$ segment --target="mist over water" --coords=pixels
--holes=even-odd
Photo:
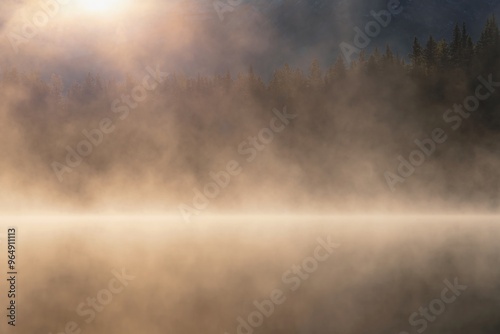
[[[85,333],[259,334],[274,333],[301,334],[341,333],[406,334],[500,334],[500,252],[498,219],[500,176],[500,28],[492,14],[500,9],[500,0],[469,4],[462,1],[342,1],[229,1],[179,1],[74,1],[63,6],[60,0],[28,1],[1,1],[0,6],[0,232],[0,276],[5,275],[7,227],[17,227],[16,329],[6,324],[8,277],[0,282],[0,333],[80,334]],[[372,24],[381,28],[375,35],[366,30]]]
[[[399,333],[403,330],[414,334],[421,326],[412,327],[408,321],[410,315],[441,296],[445,279],[468,287],[433,321],[428,321],[427,333],[497,333],[500,325],[497,314],[500,300],[498,245],[499,231],[496,218],[435,219],[415,217],[411,219],[395,219],[361,220],[335,218],[318,221],[252,220],[208,220],[188,226],[176,221],[151,221],[138,219],[133,221],[68,221],[65,225],[45,223],[42,228],[36,221],[18,223],[19,265],[18,331],[25,333],[59,333],[70,320],[78,323],[83,332],[104,333],[170,332],[179,333],[207,332],[220,334],[237,332],[238,316],[246,319],[255,310],[254,301],[263,302],[276,289],[282,290],[285,300],[254,332],[332,333]],[[88,315],[82,317],[76,313],[77,306],[107,288],[114,269],[120,272],[123,267],[133,279],[87,324]],[[327,239],[341,245],[297,287],[290,279],[299,275],[288,273],[289,282],[283,282],[282,276],[295,265],[302,266],[306,257],[312,257],[320,239]]]

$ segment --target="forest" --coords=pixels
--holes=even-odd
[[[148,89],[147,96],[128,103],[127,113],[119,112],[117,101],[125,101],[143,79],[129,74],[122,80],[90,73],[79,82],[66,82],[62,74],[54,73],[48,79],[36,71],[3,68],[0,93],[5,104],[0,117],[4,126],[0,135],[5,146],[0,179],[5,187],[15,193],[21,184],[28,202],[38,202],[41,189],[50,189],[49,194],[71,205],[89,206],[111,197],[122,203],[145,203],[166,208],[175,208],[180,202],[192,200],[193,189],[201,188],[210,178],[210,172],[222,170],[228,161],[238,160],[238,144],[268,124],[276,111],[285,109],[297,116],[252,165],[245,165],[242,174],[212,205],[222,208],[263,205],[271,210],[284,206],[322,210],[379,209],[417,208],[424,206],[438,210],[465,207],[493,209],[499,205],[500,94],[494,92],[452,132],[442,115],[475,92],[481,78],[500,83],[500,31],[495,18],[490,17],[476,42],[469,34],[465,25],[457,24],[447,40],[409,41],[410,55],[395,54],[389,45],[383,50],[362,51],[354,62],[347,65],[340,56],[326,66],[313,58],[306,71],[285,64],[267,77],[255,73],[251,65],[245,73],[223,73],[191,77],[173,72]],[[426,139],[434,128],[446,129],[448,140],[437,148],[435,153],[408,178],[391,190],[384,175],[388,171],[396,173],[399,155],[405,157],[416,148],[414,141]],[[112,129],[75,168],[58,174],[67,164],[67,155],[93,129],[99,127],[104,118]]]

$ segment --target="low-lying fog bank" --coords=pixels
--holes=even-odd
[[[32,224],[18,222],[18,270],[17,325],[15,329],[8,327],[4,316],[0,326],[2,332],[37,333],[159,333],[186,334],[197,333],[232,334],[273,333],[381,333],[499,333],[500,288],[499,231],[494,219],[437,220],[412,218],[407,220],[387,219],[360,221],[338,219],[317,221],[207,221],[191,224],[176,222],[87,222],[67,224]],[[6,283],[0,285],[0,303],[5,311],[6,301]]]

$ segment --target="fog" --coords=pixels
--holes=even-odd
[[[282,17],[266,7],[274,15],[266,15],[249,2],[235,8],[220,20],[214,7],[184,2],[159,3],[150,1],[139,4],[124,2],[108,13],[91,12],[80,2],[56,6],[46,24],[35,21],[41,5],[37,2],[3,2],[4,47],[2,51],[1,140],[4,156],[1,161],[2,211],[15,212],[21,208],[34,212],[143,212],[176,213],[184,203],[194,209],[198,217],[202,212],[319,212],[323,213],[352,212],[493,212],[498,206],[498,137],[492,117],[497,95],[482,103],[472,118],[463,120],[457,132],[442,120],[445,112],[474,92],[479,75],[487,79],[492,67],[474,66],[474,71],[451,70],[421,79],[403,74],[410,69],[408,56],[378,51],[345,65],[328,49],[352,38],[346,31],[333,30],[334,42],[328,47],[320,43],[298,54],[293,46],[307,37],[286,38],[282,27],[306,24],[308,16]],[[425,142],[436,128],[443,128],[447,139],[407,178],[392,187],[387,180],[387,172],[396,173],[402,156],[407,162],[417,139]],[[223,171],[232,160],[242,168],[215,196],[207,196],[205,187],[215,180],[209,175]],[[354,25],[362,23],[362,3],[335,10]],[[284,121],[283,131],[267,133],[278,112],[294,116]],[[201,210],[193,205],[199,192],[205,196]],[[392,49],[410,48],[409,43],[395,42]],[[433,96],[433,85],[446,86]],[[323,5],[311,11],[310,15],[320,15]],[[79,150],[90,150],[90,154],[73,156]],[[380,35],[383,42],[394,27]],[[25,33],[34,27],[38,29],[27,38]],[[26,24],[29,17],[39,26]],[[249,142],[255,136],[261,144]],[[374,9],[387,6],[381,1]],[[72,158],[76,167],[68,166]],[[394,17],[394,25],[402,18]]]
[[[465,333],[498,334],[499,276],[498,215],[500,176],[500,94],[500,31],[493,15],[499,8],[496,0],[469,6],[460,1],[437,2],[391,1],[245,1],[221,2],[173,1],[23,1],[8,0],[0,3],[0,151],[0,270],[7,276],[0,288],[1,309],[9,307],[6,293],[12,284],[6,270],[9,227],[17,227],[16,328],[10,327],[4,314],[0,331],[26,333],[186,333],[249,334],[285,332],[295,334],[340,333]],[[380,32],[370,34],[368,22],[378,24]]]
[[[498,260],[498,230],[496,217],[431,217],[395,218],[382,217],[358,219],[334,217],[317,220],[260,219],[256,218],[216,220],[208,219],[193,225],[183,225],[176,220],[139,218],[115,220],[111,217],[96,219],[78,218],[14,221],[18,228],[19,270],[18,324],[15,330],[24,333],[60,333],[68,322],[76,322],[83,333],[114,333],[190,333],[202,331],[210,333],[237,333],[238,317],[246,319],[256,309],[253,303],[269,299],[272,291],[280,288],[285,298],[254,332],[328,333],[332,332],[355,333],[416,333],[423,325],[410,326],[408,317],[441,296],[445,279],[453,283],[455,279],[466,288],[434,321],[427,321],[426,333],[497,333],[499,328],[497,313],[500,300]],[[88,323],[89,316],[76,313],[78,306],[107,288],[115,270],[122,271],[133,277],[121,292],[113,295],[112,300]],[[339,247],[297,286],[281,278],[294,265],[302,266],[306,258],[313,256],[319,237],[326,241],[329,237]],[[0,328],[7,330],[3,320]],[[289,278],[299,276],[288,273]],[[1,226],[8,226],[4,219]]]

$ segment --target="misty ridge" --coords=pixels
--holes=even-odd
[[[348,65],[340,56],[326,64],[312,58],[306,70],[284,64],[265,79],[250,67],[242,72],[191,76],[150,64],[140,73],[126,75],[124,81],[107,74],[91,73],[77,82],[67,82],[57,73],[46,79],[37,71],[3,67],[0,92],[2,101],[0,136],[4,153],[0,163],[3,209],[24,206],[43,209],[54,203],[66,209],[103,208],[125,209],[133,207],[175,210],[180,202],[190,203],[196,190],[210,182],[210,172],[223,171],[230,160],[241,162],[242,170],[210,205],[212,209],[283,209],[341,211],[372,209],[394,211],[404,208],[426,208],[431,211],[464,210],[494,210],[498,207],[500,117],[498,113],[500,80],[500,34],[495,18],[489,18],[478,41],[473,41],[465,25],[456,27],[448,40],[414,40],[409,58],[399,55],[388,45],[385,50],[363,51]],[[446,131],[447,140],[433,149],[408,177],[391,189],[387,180],[387,171],[397,176],[402,157],[408,166],[411,152],[419,148],[414,141],[427,142],[436,127]],[[297,116],[261,150],[254,146],[255,158],[247,164],[239,146],[261,132],[276,116],[276,110]],[[489,98],[480,100],[474,112],[460,114],[452,109],[474,93],[481,83]],[[90,143],[83,151],[79,153],[78,146],[83,140]],[[94,129],[101,129],[93,144],[91,138]]]

